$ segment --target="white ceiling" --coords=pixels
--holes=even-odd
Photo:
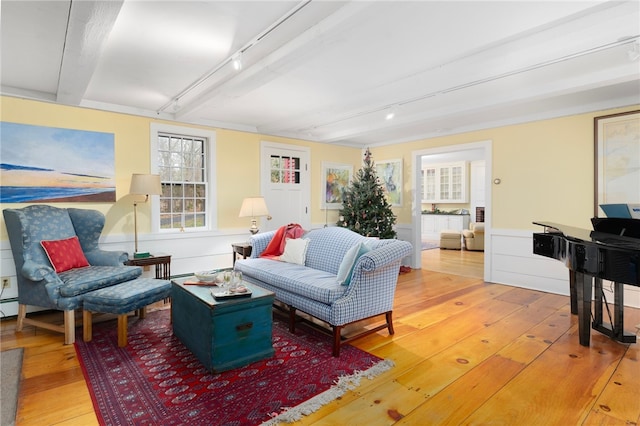
[[[640,103],[640,1],[302,1],[54,1],[1,1],[1,94],[261,133],[356,147],[375,146]],[[242,70],[233,69],[232,56],[242,51]],[[391,108],[396,113],[392,121],[384,118]]]

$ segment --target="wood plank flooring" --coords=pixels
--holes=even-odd
[[[483,253],[435,249],[423,251],[423,269],[400,275],[394,310],[395,336],[380,332],[353,342],[356,346],[393,361],[396,367],[371,380],[364,379],[358,388],[296,423],[303,425],[564,425],[640,425],[640,344],[624,345],[613,341],[595,331],[591,332],[591,348],[578,345],[577,318],[569,313],[569,297],[482,282]],[[31,327],[15,334],[15,320],[9,319],[1,322],[0,348],[25,347],[17,425],[98,425],[87,387],[73,346],[64,346],[62,335]],[[628,331],[635,331],[635,325],[640,323],[640,310],[627,308],[624,313]]]

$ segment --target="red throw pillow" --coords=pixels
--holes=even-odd
[[[41,241],[41,244],[45,251],[52,265],[57,273],[63,272],[75,268],[90,266],[81,248],[78,238],[74,236],[70,238],[62,240],[46,241]]]

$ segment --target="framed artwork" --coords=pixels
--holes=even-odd
[[[387,197],[387,201],[393,206],[402,206],[402,182],[403,176],[402,163],[402,159],[393,159],[393,160],[376,161],[376,172],[385,193]]]
[[[604,213],[599,206],[603,204],[640,204],[640,110],[622,113],[598,117],[594,117],[595,187],[594,200],[595,198],[594,212],[596,217],[605,217]]]
[[[49,127],[6,122],[0,122],[0,156],[2,160],[0,167],[0,203],[111,202],[116,202],[114,134]]]
[[[344,193],[352,178],[353,166],[346,164],[322,162],[322,200],[321,207],[325,209],[341,209],[344,198]]]

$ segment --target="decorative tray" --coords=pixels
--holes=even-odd
[[[250,297],[252,294],[251,290],[247,289],[247,291],[243,292],[218,292],[212,289],[211,293],[215,300],[222,300],[238,298],[246,297]]]

